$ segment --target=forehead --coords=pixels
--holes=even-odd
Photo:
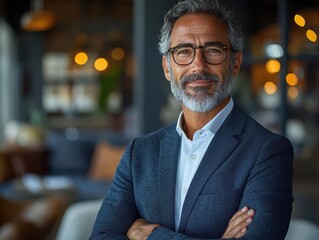
[[[202,44],[206,42],[211,42],[215,41],[220,42],[225,44],[228,43],[227,34],[226,24],[213,15],[207,14],[187,14],[177,19],[173,27],[171,35],[171,45],[173,46],[177,44],[184,43],[198,43]]]

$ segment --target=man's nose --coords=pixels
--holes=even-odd
[[[207,64],[206,60],[205,60],[203,52],[201,48],[199,48],[195,50],[195,54],[194,59],[192,63],[194,71],[196,69],[200,71],[206,70],[207,66],[208,68]]]

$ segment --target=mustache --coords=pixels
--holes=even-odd
[[[183,87],[188,83],[190,83],[198,80],[202,80],[212,82],[218,82],[220,80],[219,76],[215,74],[203,73],[194,73],[196,74],[191,74],[183,77],[180,81],[180,85]]]

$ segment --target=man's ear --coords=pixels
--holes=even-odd
[[[233,68],[233,75],[235,76],[239,73],[242,61],[242,52],[240,51],[241,52],[236,52],[235,55],[235,60]]]
[[[170,73],[168,60],[166,56],[163,56],[162,59],[162,65],[165,76],[168,81],[172,80],[171,79],[171,77]]]

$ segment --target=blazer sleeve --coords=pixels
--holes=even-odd
[[[104,240],[108,239],[117,240],[128,239],[126,236],[126,232],[134,221],[139,217],[134,198],[132,179],[130,167],[131,157],[131,151],[133,144],[133,140],[128,146],[119,164],[111,186],[107,195],[105,198],[97,215],[90,238],[90,240]]]
[[[289,225],[291,216],[293,199],[292,189],[293,169],[293,160],[294,156],[292,146],[289,140],[282,136],[276,135],[276,137],[266,142],[261,149],[256,162],[250,173],[243,195],[240,207],[247,206],[255,210],[256,212],[253,222],[249,226],[248,231],[243,239],[253,239],[266,240],[270,239],[277,240],[281,240],[285,238]]]

